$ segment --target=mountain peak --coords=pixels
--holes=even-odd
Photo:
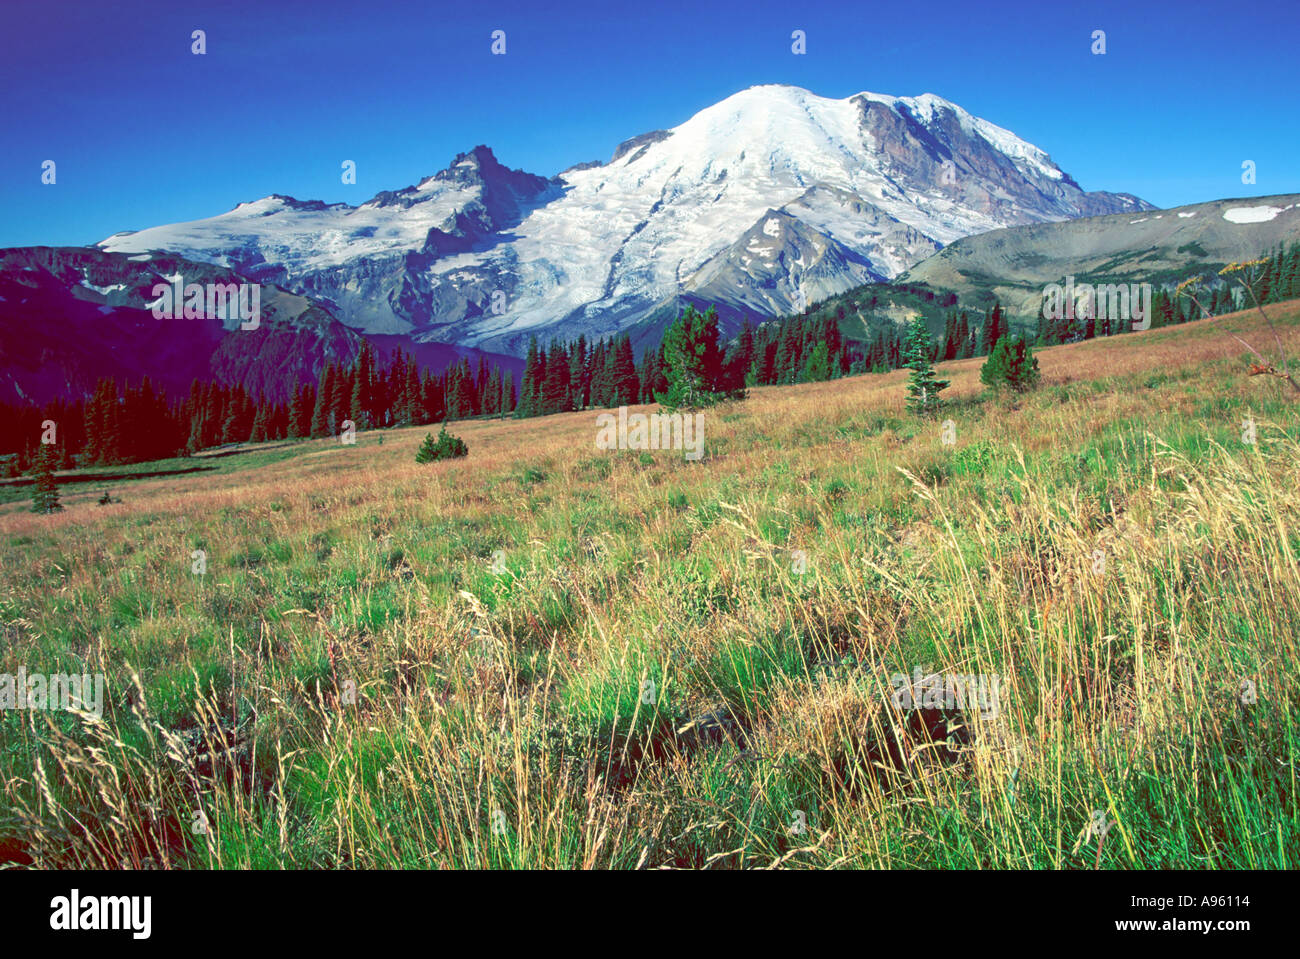
[[[460,153],[455,156],[447,168],[434,175],[433,179],[458,182],[481,182],[482,178],[496,171],[505,171],[506,169],[497,159],[491,149],[485,145],[478,145],[468,152]]]
[[[708,296],[733,318],[740,309],[775,315],[790,308],[797,294],[825,296],[867,280],[894,277],[957,238],[1009,226],[1146,208],[1132,197],[1085,192],[1035,146],[931,92],[906,98],[866,92],[835,99],[789,84],[762,84],[738,91],[669,129],[653,130],[623,141],[605,164],[581,164],[553,180],[505,167],[483,143],[455,156],[445,170],[353,209],[273,197],[220,217],[110,238],[102,248],[131,253],[167,248],[207,262],[256,264],[295,291],[325,298],[347,324],[365,330],[516,350],[532,333],[601,336],[629,329],[677,296]],[[509,311],[497,315],[486,306],[498,290],[507,294]]]

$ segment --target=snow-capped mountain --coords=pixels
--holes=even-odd
[[[400,191],[384,192],[357,207],[270,196],[212,218],[114,235],[99,244],[105,250],[135,254],[157,250],[224,266],[320,300],[348,326],[520,353],[530,334],[567,338],[620,332],[680,298],[718,303],[726,314],[780,315],[860,283],[892,278],[959,237],[1014,225],[1152,208],[1133,195],[1084,192],[1043,150],[933,94],[902,98],[866,93],[836,101],[790,86],[765,85],[739,92],[669,130],[655,131],[622,143],[607,163],[582,163],[549,180],[503,167],[485,146],[457,157],[448,169]]]

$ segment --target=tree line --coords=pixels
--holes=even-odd
[[[516,416],[530,417],[591,408],[600,409],[659,401],[676,405],[714,395],[737,395],[749,386],[824,380],[849,373],[852,355],[835,319],[795,316],[755,326],[747,317],[733,342],[723,344],[714,307],[701,312],[688,304],[667,330],[657,348],[646,348],[637,363],[629,335],[601,339],[592,344],[582,335],[573,344],[554,339],[549,345],[540,345],[535,337],[529,342]]]
[[[29,469],[43,446],[53,447],[53,469],[126,464],[188,455],[225,444],[340,435],[349,421],[356,430],[424,424],[445,420],[512,413],[517,405],[512,373],[481,357],[474,367],[465,357],[439,374],[420,368],[415,357],[398,349],[381,369],[373,347],[365,341],[352,363],[327,362],[316,382],[299,385],[288,402],[274,402],[251,394],[240,385],[193,381],[186,397],[174,400],[154,388],[146,376],[137,388],[102,378],[89,398],[72,401],[59,399],[38,407],[0,406],[0,413],[12,427],[0,439],[0,473],[14,477]]]
[[[511,373],[481,356],[474,366],[464,357],[438,375],[420,367],[415,356],[398,349],[382,368],[373,347],[365,341],[352,363],[327,362],[315,383],[299,384],[288,402],[276,403],[249,394],[242,386],[194,381],[186,397],[172,401],[145,377],[137,387],[102,379],[87,399],[51,401],[40,408],[1,406],[0,413],[13,428],[0,436],[0,474],[15,476],[31,468],[46,423],[57,427],[56,449],[48,454],[54,468],[140,462],[182,455],[230,443],[335,436],[350,422],[356,430],[427,424],[483,416],[529,417],[658,401],[670,406],[692,405],[722,396],[740,396],[750,386],[793,384],[908,367],[995,354],[1000,341],[1013,336],[1006,312],[997,301],[985,310],[960,309],[955,295],[928,295],[945,309],[943,334],[936,338],[915,324],[888,323],[866,343],[845,336],[840,325],[845,316],[844,300],[816,305],[804,313],[755,325],[746,317],[733,341],[722,343],[716,311],[686,306],[667,329],[658,347],[645,349],[638,364],[628,334],[590,342],[582,335],[574,342],[530,340],[518,392]],[[1300,242],[1266,255],[1255,288],[1262,304],[1300,297]],[[1043,320],[1014,339],[1017,355],[1032,340],[1038,347],[1123,332],[1129,324],[1085,319]],[[1161,287],[1152,292],[1152,328],[1198,319],[1191,301]],[[1220,283],[1204,303],[1212,316],[1240,309],[1242,293]]]

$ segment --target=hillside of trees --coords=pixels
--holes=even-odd
[[[664,335],[658,349],[646,349],[637,363],[628,335],[543,346],[532,339],[518,392],[511,374],[481,358],[474,368],[466,358],[437,375],[419,367],[415,357],[398,350],[381,369],[372,346],[366,342],[351,365],[328,363],[315,383],[298,383],[289,402],[273,403],[235,386],[194,381],[184,398],[168,398],[145,377],[136,387],[103,379],[85,400],[52,402],[42,407],[0,407],[8,427],[0,437],[0,475],[18,475],[32,467],[46,421],[56,424],[59,467],[126,464],[186,455],[225,444],[338,435],[349,420],[357,430],[426,424],[482,416],[531,416],[653,402],[669,393]],[[691,314],[701,321],[691,348],[699,351],[705,389],[724,395],[739,395],[746,387],[791,384],[905,367],[907,326],[890,318],[900,304],[912,304],[933,330],[942,319],[942,332],[931,341],[930,359],[936,362],[988,355],[1002,338],[1014,332],[1041,346],[1125,333],[1130,324],[1082,319],[1039,319],[1036,328],[1012,330],[1000,304],[981,309],[959,304],[955,295],[921,287],[872,284],[824,300],[798,315],[754,324],[747,318],[733,341],[720,343],[713,313]],[[1300,297],[1300,243],[1266,254],[1253,286],[1263,304]],[[1161,286],[1153,291],[1151,328],[1195,320],[1192,302]],[[1215,316],[1253,305],[1245,293],[1209,273],[1207,308]]]
[[[249,394],[242,387],[194,381],[185,399],[169,400],[145,378],[137,388],[102,379],[91,398],[73,403],[61,401],[43,406],[0,409],[14,429],[5,431],[0,451],[2,471],[14,476],[30,467],[46,420],[55,423],[60,470],[80,466],[127,464],[189,454],[230,443],[339,435],[349,420],[357,430],[412,425],[514,412],[516,396],[511,374],[481,358],[476,369],[465,358],[439,375],[420,369],[414,357],[398,349],[383,370],[378,367],[374,349],[365,342],[351,366],[328,363],[316,382],[297,385],[290,402],[275,403]]]

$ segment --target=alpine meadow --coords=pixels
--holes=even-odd
[[[104,714],[11,714],[5,735],[7,855],[50,867],[831,867],[1294,867],[1300,613],[1300,416],[1294,398],[1244,375],[1236,336],[1259,334],[1260,319],[1244,312],[1189,325],[1041,350],[1043,385],[1027,396],[988,397],[975,359],[945,364],[956,444],[943,446],[940,423],[907,416],[900,373],[762,389],[710,409],[706,458],[595,449],[589,413],[463,423],[469,457],[424,467],[414,460],[422,428],[362,434],[351,447],[332,439],[246,444],[200,473],[133,479],[128,502],[97,508],[97,481],[62,486],[64,511],[34,516],[14,494],[3,515],[6,659],[105,673],[110,693]],[[924,671],[1005,676],[996,716],[950,709],[899,711],[889,676]],[[1287,348],[1300,347],[1300,302],[1275,309]],[[1083,842],[1097,809],[1115,824],[1103,841]],[[192,572],[195,550],[207,553],[206,572]]]
[[[1018,2],[985,16],[947,2],[922,32],[901,10],[739,8],[733,4],[612,12],[574,0],[543,13],[503,0],[480,10],[382,0],[363,16],[343,3],[171,6],[139,0],[134,20],[81,2],[2,15],[15,104],[0,180],[0,789],[0,875],[28,877],[12,926],[189,943],[209,929],[197,903],[255,900],[298,899],[292,924],[248,936],[276,945],[302,933],[332,949],[396,915],[517,898],[500,886],[400,887],[393,871],[890,871],[870,900],[924,924],[939,900],[931,870],[983,872],[943,904],[972,919],[1007,905],[1056,938],[1160,930],[1241,940],[1278,901],[1243,882],[1300,866],[1300,140],[1294,122],[1296,11],[1279,3],[1194,36],[1160,3],[1081,13]],[[189,133],[107,104],[129,88],[203,116]],[[622,916],[638,890],[619,879],[604,910]],[[981,61],[1017,55],[1015,76],[968,66]],[[1202,60],[1236,80],[1182,75]]]

